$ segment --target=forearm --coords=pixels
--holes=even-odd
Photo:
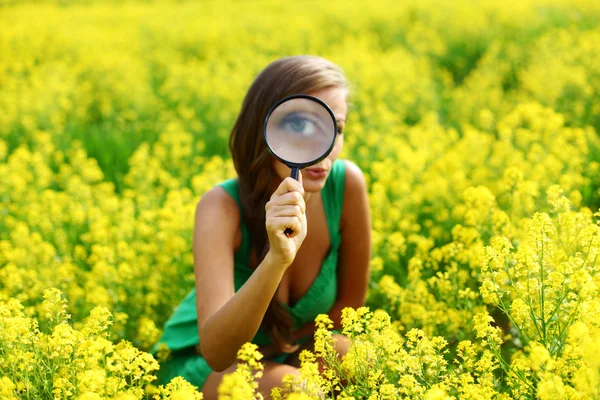
[[[256,269],[242,287],[216,312],[206,319],[200,328],[201,346],[202,353],[210,366],[215,370],[220,371],[225,369],[235,362],[237,351],[244,343],[250,342],[257,333],[266,311],[286,269],[280,265],[268,255]]]

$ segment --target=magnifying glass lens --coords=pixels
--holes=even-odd
[[[282,161],[293,164],[302,164],[306,166],[318,161],[328,154],[333,144],[336,134],[336,125],[332,114],[328,108],[320,102],[306,97],[295,97],[281,103],[269,114],[265,129],[265,137],[270,150]]]

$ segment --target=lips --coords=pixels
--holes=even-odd
[[[328,170],[321,168],[307,168],[302,171],[304,175],[309,176],[307,177],[318,179],[327,176]]]

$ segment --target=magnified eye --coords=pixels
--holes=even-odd
[[[308,115],[301,113],[290,113],[282,120],[280,124],[282,129],[288,130],[294,133],[301,134],[301,135],[310,136],[314,134],[317,128],[315,123]]]

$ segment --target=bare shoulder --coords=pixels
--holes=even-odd
[[[235,200],[220,186],[215,186],[201,197],[196,206],[195,221],[194,229],[197,235],[206,236],[209,238],[221,239],[226,238],[234,239],[239,226],[241,217],[239,208]]]
[[[345,177],[344,200],[342,211],[341,229],[347,224],[361,215],[368,215],[369,212],[368,205],[367,182],[363,172],[356,164],[348,160],[344,160],[345,166]]]
[[[364,174],[360,168],[353,162],[348,160],[344,160],[345,166],[345,199],[347,195],[350,197],[367,193],[367,187],[366,180]]]
[[[217,185],[203,195],[196,205],[196,212],[203,212],[207,211],[212,212],[217,212],[222,211],[235,214],[239,220],[240,215],[237,203],[225,190],[222,186]]]

